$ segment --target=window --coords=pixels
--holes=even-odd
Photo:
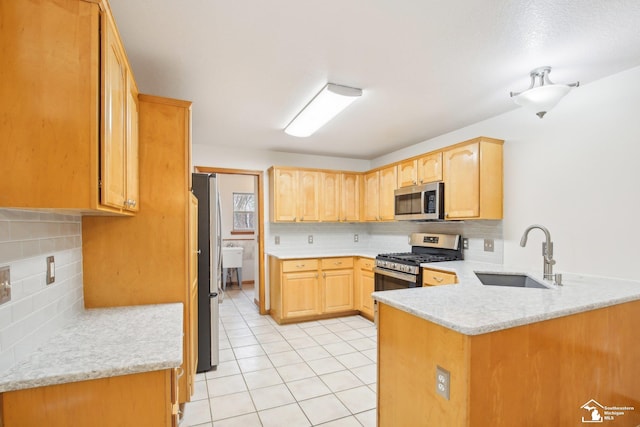
[[[255,193],[233,193],[233,232],[253,232],[255,229]]]

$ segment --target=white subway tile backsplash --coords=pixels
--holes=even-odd
[[[12,295],[11,301],[0,306],[0,372],[7,369],[25,357],[40,346],[83,308],[81,216],[75,215],[7,209],[0,209],[0,266],[10,265],[11,271]],[[55,255],[56,269],[56,281],[48,287],[45,282],[46,264],[46,256]]]

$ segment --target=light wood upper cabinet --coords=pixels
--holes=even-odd
[[[396,166],[390,166],[380,170],[379,210],[379,214],[380,220],[385,221],[394,220],[395,210],[395,200],[394,193],[397,188],[397,170]]]
[[[362,175],[358,173],[343,173],[340,174],[341,181],[340,190],[341,205],[340,214],[340,220],[344,222],[355,222],[360,220],[360,190],[362,178]]]
[[[397,169],[395,165],[364,174],[364,199],[363,203],[364,221],[385,221],[394,219],[394,192],[397,187]]]
[[[360,216],[360,173],[342,173],[338,171],[273,167],[269,169],[270,201],[270,221],[275,222],[319,222],[358,221]]]
[[[437,152],[435,153],[423,156],[417,159],[417,180],[419,184],[442,181],[443,177],[442,170],[442,152]]]
[[[319,208],[320,213],[319,218],[320,221],[327,221],[338,222],[340,219],[341,202],[340,197],[340,173],[336,172],[320,172],[320,198],[321,202]]]
[[[299,182],[298,187],[298,213],[299,221],[319,221],[319,203],[320,173],[315,171],[305,170],[298,170],[298,177]]]
[[[503,187],[503,171],[502,148],[503,141],[487,138],[478,138],[455,146],[443,152],[443,177],[445,185],[445,211],[446,219],[502,219]]]
[[[126,159],[126,209],[130,211],[139,211],[139,119],[138,92],[136,84],[131,73],[128,76],[127,105],[127,139],[125,159]]]
[[[271,168],[269,172],[270,181],[269,179],[271,201],[270,208],[271,220],[275,222],[295,222],[297,217],[298,191],[298,175],[296,169]]]
[[[128,176],[135,173],[136,167],[127,167],[129,110],[128,95],[129,79],[134,80],[108,6],[104,3],[69,0],[35,0],[31,1],[3,1],[0,16],[0,49],[4,60],[0,71],[0,108],[3,124],[0,128],[0,158],[12,160],[3,164],[3,174],[12,178],[0,180],[0,207],[40,209],[54,209],[121,214],[127,211]]]
[[[418,161],[415,159],[405,161],[401,162],[397,165],[398,173],[398,188],[406,187],[416,185],[418,182]]]
[[[270,213],[271,221],[276,222],[286,222],[319,221],[319,201],[320,175],[318,171],[302,170],[291,168],[269,168],[270,188]]]
[[[379,202],[380,182],[379,171],[375,171],[364,174],[364,184],[363,217],[364,221],[380,221],[379,210]]]

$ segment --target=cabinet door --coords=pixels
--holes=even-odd
[[[131,73],[129,72],[127,82],[127,96],[126,113],[127,127],[126,150],[126,201],[125,205],[127,210],[132,211],[139,211],[139,154],[138,109],[138,91],[135,82]]]
[[[125,162],[126,120],[126,102],[127,96],[126,91],[127,77],[125,57],[112,21],[105,16],[106,25],[103,48],[104,71],[103,82],[104,88],[102,132],[101,147],[101,202],[106,205],[119,208],[125,206],[126,177]]]
[[[371,295],[374,291],[374,275],[373,271],[361,270],[361,311],[373,317],[374,313],[374,303],[373,299]]]
[[[319,208],[320,215],[319,216],[320,221],[331,221],[336,222],[340,220],[340,174],[336,172],[320,172],[320,186],[319,191],[321,195],[321,201]]]
[[[396,166],[391,166],[380,170],[379,210],[379,216],[381,220],[394,220],[395,200],[394,192],[397,187],[397,170]]]
[[[445,210],[447,219],[464,218],[471,218],[479,216],[480,200],[480,180],[479,157],[479,143],[476,142],[444,151],[444,160],[443,171],[445,186]]]
[[[379,221],[379,171],[374,171],[364,175],[364,221]]]
[[[275,169],[273,172],[273,186],[272,184],[274,198],[273,215],[273,221],[279,221],[291,222],[296,220],[297,214],[298,175],[297,170],[289,169]]]
[[[298,221],[319,221],[319,181],[320,175],[318,171],[300,170],[298,172],[299,176],[298,199]]]
[[[288,273],[283,273],[282,284],[283,318],[290,318],[304,316],[315,315],[319,313],[319,292],[318,271],[310,272]]]
[[[354,284],[353,275],[353,269],[344,269],[342,270],[329,270],[322,273],[323,278],[324,300],[323,312],[327,313],[353,310],[354,306],[353,301]]]
[[[358,221],[360,220],[360,191],[361,175],[356,173],[341,173],[341,207],[340,220],[345,222]]]
[[[417,184],[417,160],[408,160],[398,164],[398,188],[405,187],[415,185]]]
[[[417,175],[419,184],[426,183],[442,181],[442,152],[436,153],[421,157],[417,161]]]

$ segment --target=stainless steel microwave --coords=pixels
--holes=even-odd
[[[397,189],[394,194],[395,198],[395,220],[401,220],[425,221],[432,220],[444,220],[444,182],[435,182]]]

